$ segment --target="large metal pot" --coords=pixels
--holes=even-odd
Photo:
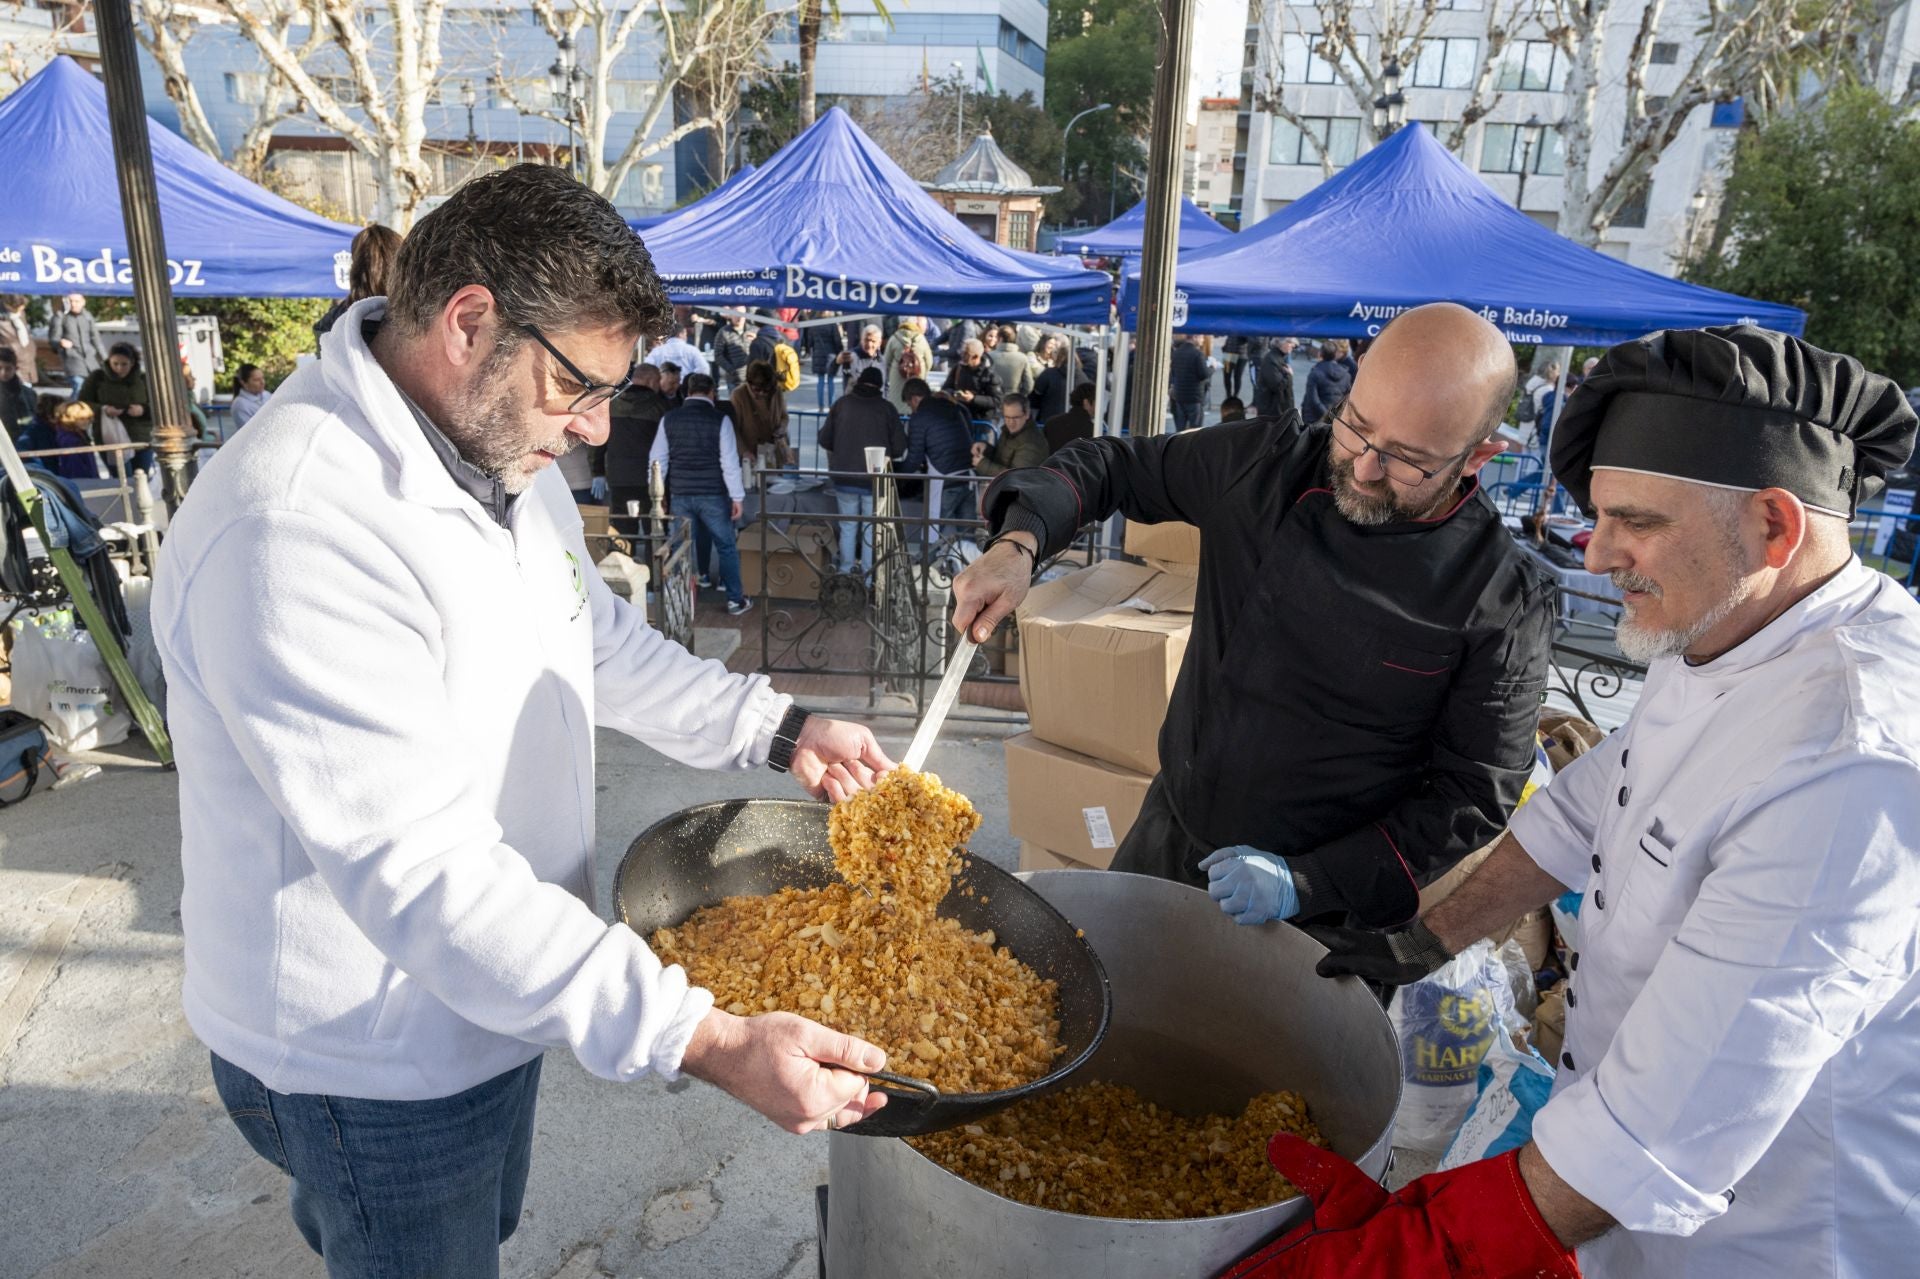
[[[1324,948],[1290,926],[1235,927],[1204,892],[1166,881],[1114,872],[1048,871],[1021,876],[1081,929],[1100,955],[1113,990],[1110,1036],[1080,1077],[1130,1084],[1155,1102],[1185,1111],[1230,1110],[1258,1091],[1283,1087],[1301,1092],[1330,1146],[1376,1178],[1385,1172],[1402,1084],[1394,1031],[1376,998],[1356,979],[1322,980],[1313,969]],[[1267,1240],[1306,1219],[1311,1207],[1303,1198],[1227,1216],[1177,1222],[1092,1218],[1033,1208],[993,1194],[943,1170],[904,1142],[833,1136],[829,1137],[829,1192],[825,1263],[827,1279],[893,1279],[905,1275],[964,1275],[971,1279],[1169,1279],[1212,1275]]]

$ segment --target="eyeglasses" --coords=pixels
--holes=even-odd
[[[1328,414],[1334,441],[1348,454],[1357,458],[1371,451],[1379,458],[1383,470],[1388,477],[1406,485],[1417,485],[1431,480],[1455,462],[1472,452],[1473,446],[1441,461],[1437,467],[1429,469],[1396,454],[1374,446],[1360,431],[1340,416],[1340,410],[1336,408]]]
[[[520,326],[538,341],[541,345],[583,389],[569,404],[567,411],[572,414],[584,414],[622,394],[632,383],[636,366],[630,365],[628,371],[618,382],[611,384],[597,382],[583,372],[548,340],[535,325],[528,324]]]

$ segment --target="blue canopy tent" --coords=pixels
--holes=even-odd
[[[700,206],[709,200],[732,188],[755,171],[756,166],[749,163],[737,169],[723,181],[691,203],[680,208],[656,215],[628,220],[629,226],[637,232],[646,232],[670,218]]]
[[[1006,319],[1043,317],[1055,323],[1105,323],[1109,317],[1110,280],[1060,258],[1011,250],[984,240],[940,206],[838,108],[833,108],[751,175],[658,223],[644,239],[675,303]]]
[[[92,76],[62,55],[0,103],[0,171],[14,175],[0,210],[0,293],[130,295],[132,288],[104,87]],[[177,296],[329,297],[346,292],[350,241],[358,229],[321,218],[239,176],[159,124],[150,122],[151,147],[172,288]]]
[[[1142,251],[1147,204],[1144,199],[1113,221],[1100,228],[1062,233],[1055,242],[1055,252],[1085,257],[1139,257]],[[1187,197],[1182,196],[1179,203],[1179,242],[1182,255],[1232,239],[1235,233],[1212,218]]]
[[[1370,337],[1397,313],[1426,302],[1454,301],[1479,311],[1517,343],[1612,344],[1658,329],[1748,322],[1796,336],[1804,331],[1805,312],[1689,284],[1637,268],[1559,236],[1503,201],[1421,127],[1406,127],[1282,211],[1214,247],[1182,255],[1175,270],[1175,327],[1202,333]],[[1125,278],[1124,322],[1136,323],[1140,275],[1136,267]]]

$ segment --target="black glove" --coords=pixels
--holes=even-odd
[[[1394,986],[1413,984],[1441,967],[1452,957],[1440,939],[1418,919],[1410,927],[1392,932],[1342,927],[1306,926],[1302,929],[1331,952],[1317,963],[1316,972],[1323,977],[1355,975],[1380,984]]]

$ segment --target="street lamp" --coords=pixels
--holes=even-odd
[[[1112,103],[1102,103],[1078,113],[1072,117],[1063,129],[1063,139],[1060,172],[1063,185],[1067,174],[1067,154],[1068,136],[1076,123],[1087,115],[1111,109]]]
[[[1516,199],[1516,209],[1524,210],[1524,196],[1527,178],[1532,166],[1531,160],[1533,148],[1543,126],[1536,113],[1530,115],[1523,125],[1523,152]]]
[[[1689,199],[1690,211],[1686,243],[1686,257],[1689,262],[1693,259],[1697,250],[1699,221],[1707,203],[1707,196],[1704,190],[1696,190]]]
[[[465,83],[461,95],[467,118],[467,140],[469,144],[470,155],[477,156],[477,147],[478,141],[474,113],[477,102],[477,92],[472,80],[468,79]]]
[[[1384,139],[1399,129],[1405,121],[1405,97],[1401,90],[1403,70],[1397,56],[1389,58],[1382,71],[1382,94],[1373,101],[1373,124],[1376,135]]]
[[[570,173],[578,177],[575,141],[575,125],[587,77],[583,69],[577,65],[575,45],[571,33],[563,33],[557,41],[558,57],[548,70],[548,84],[555,106],[561,109],[566,126]]]

